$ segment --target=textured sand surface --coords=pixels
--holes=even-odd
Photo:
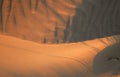
[[[61,43],[65,41],[70,42],[83,41],[92,39],[96,38],[112,36],[112,35],[116,35],[120,34],[120,21],[119,23],[120,17],[120,8],[119,10],[120,4],[120,0],[0,0],[0,32],[13,36],[28,40],[34,41],[39,43],[43,43],[43,40],[46,39],[46,42],[49,43],[56,43],[56,40],[60,42]]]

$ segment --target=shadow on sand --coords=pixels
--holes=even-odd
[[[98,75],[107,73],[111,73],[112,75],[116,75],[120,74],[120,43],[115,43],[117,44],[114,44],[105,48],[104,50],[97,54],[95,58],[94,57],[93,66],[93,72]]]

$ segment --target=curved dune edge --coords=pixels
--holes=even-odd
[[[100,77],[95,75],[94,74],[92,71],[92,64],[93,60],[97,53],[98,53],[106,47],[116,42],[113,37],[110,37],[92,40],[83,42],[67,44],[39,44],[29,41],[27,41],[4,35],[0,35],[0,77],[31,77],[29,76],[36,77]],[[109,77],[105,75],[101,77]],[[108,39],[108,38],[112,40],[111,41],[109,40]]]

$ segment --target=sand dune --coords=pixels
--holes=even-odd
[[[106,47],[116,42],[115,40],[109,41],[105,38],[97,39],[83,42],[66,44],[39,44],[29,41],[27,41],[4,35],[0,35],[0,76],[3,77],[106,77],[113,77],[111,76],[107,76],[110,74],[108,74],[109,72],[102,74],[98,75],[93,72],[93,61],[97,54]],[[108,37],[109,39],[113,39],[112,37]],[[101,40],[105,43],[103,43],[99,40]],[[102,75],[104,76],[101,76]]]
[[[2,7],[2,19],[1,17],[2,23],[0,27],[0,32],[4,33],[13,36],[18,37],[24,39],[30,40],[41,43],[43,42],[43,37],[47,37],[47,41],[50,42],[52,42],[54,39],[54,31],[56,24],[57,23],[60,29],[60,32],[59,37],[61,41],[63,37],[63,30],[65,29],[66,21],[67,21],[69,16],[71,16],[75,13],[75,9],[77,4],[83,2],[80,0],[73,0],[75,1],[69,0],[62,1],[60,0],[0,0],[4,2],[3,3],[3,5],[1,1],[2,6],[1,4],[0,6]],[[2,30],[1,28],[2,26]]]
[[[120,0],[105,0],[107,1],[101,0],[0,0],[0,77],[120,77],[119,73],[120,69],[120,57],[119,52],[120,48],[119,47],[120,44],[115,44],[119,42],[120,38],[117,34],[120,34],[119,20],[120,20],[119,16],[120,16],[119,6]],[[57,44],[56,45],[57,41],[65,44]],[[115,34],[117,36],[111,36]],[[45,42],[47,44],[41,44]],[[82,41],[84,42],[77,42]],[[70,43],[75,42],[77,43]]]
[[[59,43],[63,43],[65,38],[67,37],[67,41],[71,42],[72,41],[74,42],[79,41],[83,41],[90,40],[96,38],[106,37],[114,35],[120,34],[120,25],[119,27],[120,21],[119,23],[120,17],[120,9],[119,11],[120,4],[119,6],[120,2],[119,0],[112,0],[114,1],[106,0],[107,1],[101,0],[0,0],[0,32],[5,34],[32,41],[39,43],[43,43],[44,38],[46,38],[47,43],[51,43],[52,44],[56,42],[56,37],[57,36],[57,40],[59,40]],[[58,29],[56,30],[59,32],[55,36],[56,27],[56,25]],[[67,28],[67,30],[64,34],[64,32]]]

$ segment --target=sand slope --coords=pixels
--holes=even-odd
[[[96,76],[92,70],[93,61],[97,53],[98,53],[103,49],[109,45],[115,43],[115,41],[112,37],[108,37],[113,40],[109,41],[108,38],[96,39],[94,40],[76,43],[66,44],[39,44],[29,41],[22,40],[8,36],[2,35],[0,35],[0,77],[98,77],[97,74]],[[107,77],[109,76],[103,75],[105,76],[101,76],[100,77],[102,77],[106,76]],[[100,41],[102,40],[103,42]]]
[[[73,0],[75,1],[69,0],[62,1],[60,0],[3,0],[3,4],[1,5],[0,5],[2,8],[2,20],[1,18],[2,24],[0,24],[2,28],[0,28],[0,32],[13,36],[18,37],[24,39],[30,40],[41,43],[43,42],[43,38],[46,37],[48,42],[53,42],[54,38],[54,31],[56,24],[58,25],[59,29],[59,37],[61,41],[63,37],[63,30],[64,30],[66,26],[66,22],[68,21],[68,17],[73,15],[75,13],[75,9],[77,5],[77,4],[83,2],[80,0]]]
[[[72,41],[83,41],[92,39],[97,38],[110,36],[120,34],[120,25],[119,27],[120,21],[119,23],[120,17],[120,9],[119,11],[120,4],[119,6],[120,2],[119,0],[110,1],[110,0],[103,1],[105,0],[0,0],[0,32],[1,32],[5,34],[13,36],[32,41],[40,43],[43,43],[44,38],[46,38],[47,43],[54,43],[56,42],[56,35],[58,39],[60,43],[64,42],[64,41],[67,36],[67,41],[72,39]],[[55,36],[56,26],[58,31],[57,36],[56,34]]]

